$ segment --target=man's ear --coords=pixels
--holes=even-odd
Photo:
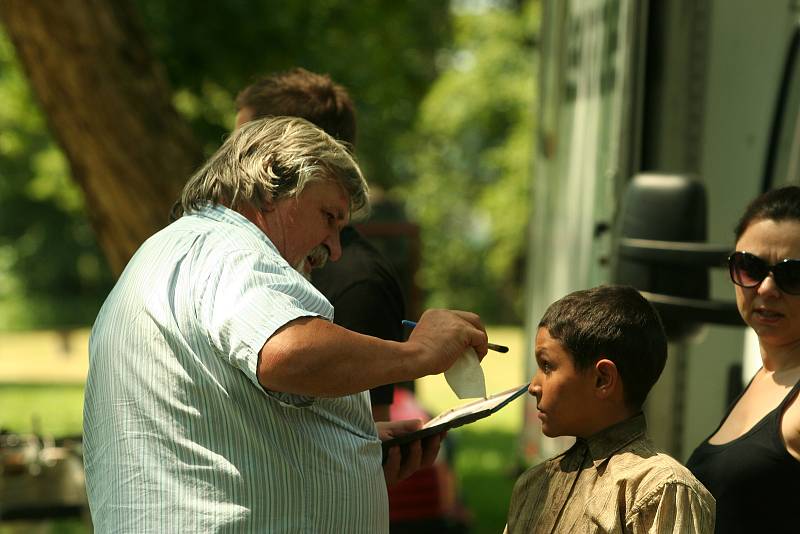
[[[607,399],[613,396],[620,388],[622,384],[618,370],[614,362],[605,358],[601,358],[594,363],[595,379],[595,394],[602,399]]]

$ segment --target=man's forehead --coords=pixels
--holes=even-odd
[[[331,208],[336,208],[337,212],[342,212],[342,217],[349,216],[351,205],[351,195],[340,181],[333,179],[329,179],[319,183],[327,185],[324,197],[324,201],[328,203]],[[339,217],[339,213],[335,214]]]

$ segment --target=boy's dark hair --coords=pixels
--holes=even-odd
[[[286,72],[264,77],[242,90],[236,98],[237,111],[247,107],[252,111],[254,120],[270,116],[291,116],[303,118],[314,124],[336,139],[354,145],[356,138],[356,121],[354,105],[348,93],[344,87],[333,82],[329,76],[314,73],[301,68],[296,68]]]
[[[632,287],[611,285],[573,292],[550,305],[539,323],[538,327],[547,329],[551,337],[559,341],[570,354],[578,370],[586,370],[600,358],[605,358],[615,363],[622,380],[626,403],[633,409],[639,409],[664,368],[667,356],[667,341],[661,321],[654,307]]]
[[[800,186],[787,186],[766,192],[751,201],[734,230],[736,242],[753,222],[763,220],[781,221],[788,220],[800,221]]]

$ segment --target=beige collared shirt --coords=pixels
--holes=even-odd
[[[644,415],[640,414],[586,439],[580,439],[566,452],[528,470],[519,478],[514,488],[509,511],[507,532],[514,533],[712,533],[714,529],[715,500],[686,468],[669,456],[658,451],[647,436]]]

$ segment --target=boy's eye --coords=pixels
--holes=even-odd
[[[539,367],[545,374],[549,374],[552,370],[551,366],[548,362],[544,361],[542,362],[541,362]]]

